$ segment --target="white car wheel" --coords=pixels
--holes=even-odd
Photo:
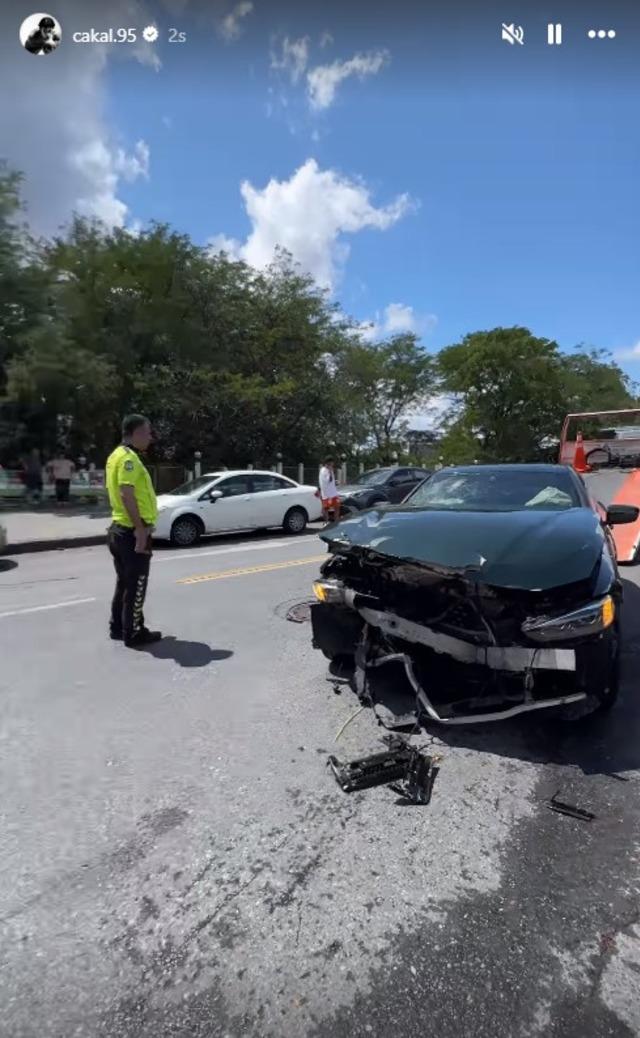
[[[190,547],[197,543],[200,538],[202,531],[198,523],[194,520],[187,517],[179,518],[173,523],[171,530],[171,542],[180,547]]]
[[[306,528],[308,519],[304,510],[299,507],[293,507],[286,515],[283,523],[283,527],[286,533],[293,535],[298,535],[304,532]]]

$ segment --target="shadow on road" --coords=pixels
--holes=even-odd
[[[8,571],[13,569],[17,567],[18,563],[12,559],[0,559],[0,573]]]
[[[586,774],[604,774],[624,781],[624,772],[640,769],[640,677],[637,670],[640,653],[640,589],[634,582],[624,579],[623,654],[621,692],[618,702],[608,715],[596,715],[579,722],[563,722],[549,716],[530,714],[502,723],[464,727],[429,726],[429,730],[449,746],[463,746],[505,757],[537,763],[577,766]]]
[[[205,667],[215,661],[225,660],[233,656],[233,652],[229,650],[213,649],[205,643],[178,639],[174,637],[165,637],[159,642],[141,648],[137,651],[144,652],[159,660],[175,660],[181,667],[188,668]]]

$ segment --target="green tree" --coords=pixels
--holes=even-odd
[[[0,454],[12,457],[29,441],[30,411],[7,399],[7,382],[9,365],[25,351],[28,334],[50,316],[50,298],[48,276],[41,262],[40,251],[25,229],[21,191],[22,177],[0,161]]]
[[[108,360],[92,353],[65,339],[54,325],[45,325],[35,330],[28,338],[26,352],[12,359],[8,367],[8,397],[22,407],[37,442],[52,450],[58,436],[58,415],[68,415],[72,418],[71,433],[71,445],[78,452],[85,451],[92,445],[103,454],[112,440],[111,432],[118,422],[117,397],[119,384],[116,372]],[[98,414],[102,422],[95,421]]]
[[[528,461],[538,457],[545,437],[558,434],[566,404],[564,396],[563,367],[557,344],[551,340],[535,337],[527,328],[513,327],[469,334],[459,344],[445,348],[439,355],[439,367],[445,390],[455,394],[461,402],[461,412],[451,428],[444,444],[445,451],[452,447],[458,454],[467,445],[476,444],[475,456],[490,461]]]
[[[419,409],[424,409],[436,388],[436,370],[434,358],[421,347],[415,335],[408,333],[394,336],[388,340],[371,346],[358,342],[347,346],[341,356],[337,381],[341,386],[342,398],[351,410],[351,423],[358,432],[361,444],[374,446],[380,454],[388,456],[407,430],[409,417]]]

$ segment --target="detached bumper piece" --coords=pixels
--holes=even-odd
[[[581,821],[590,822],[596,818],[595,814],[589,811],[567,803],[558,799],[558,792],[547,802],[547,806],[552,810],[557,813],[565,815]]]
[[[413,804],[425,805],[430,802],[433,788],[439,769],[436,758],[429,757],[416,748],[403,743],[390,741],[390,750],[347,762],[342,762],[334,756],[328,757],[328,762],[339,785],[347,793],[382,785],[386,785],[404,799]]]

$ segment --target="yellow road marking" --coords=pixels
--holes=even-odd
[[[189,585],[202,582],[219,580],[228,578],[267,572],[316,563],[326,560],[327,554],[323,555],[275,563],[271,563],[248,567],[219,571],[180,579],[176,583]]]

